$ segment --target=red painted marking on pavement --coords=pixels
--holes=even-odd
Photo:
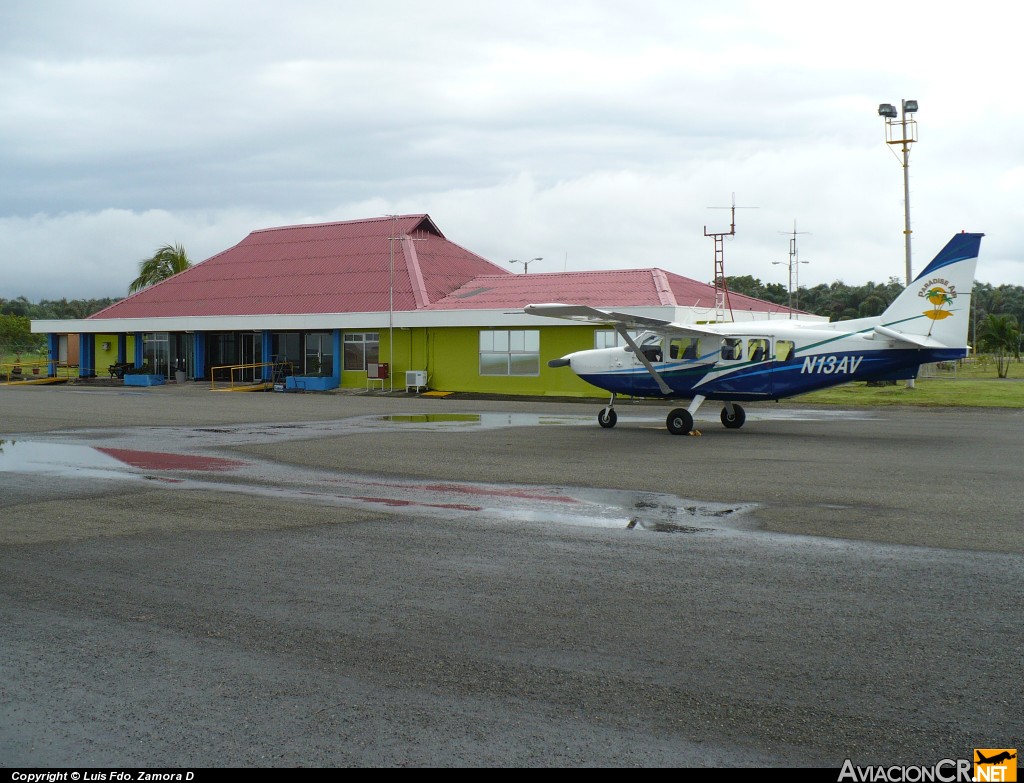
[[[228,471],[247,465],[241,461],[216,457],[188,455],[112,448],[96,447],[96,450],[134,467],[151,470]]]

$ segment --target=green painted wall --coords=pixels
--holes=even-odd
[[[567,368],[548,368],[547,362],[571,352],[593,348],[595,327],[582,325],[540,327],[540,372],[538,376],[481,376],[479,370],[479,341],[480,327],[451,327],[394,329],[394,352],[390,351],[389,330],[380,331],[380,362],[391,362],[390,372],[396,389],[404,389],[406,370],[427,370],[430,390],[511,394],[587,397],[604,396],[605,392],[582,381]],[[342,387],[365,388],[367,383],[366,372],[342,371]],[[386,381],[383,388],[391,388]]]
[[[118,338],[116,334],[97,334],[95,337],[95,348],[96,352],[95,369],[98,377],[108,377],[108,367],[117,362],[117,354]],[[133,346],[133,337],[129,336],[128,343]],[[104,344],[109,344],[108,350],[103,348]],[[129,351],[129,357],[134,356]]]
[[[431,389],[446,391],[470,391],[499,394],[525,394],[586,397],[602,396],[606,393],[582,381],[567,368],[548,368],[547,362],[571,352],[594,348],[594,326],[570,326],[540,327],[540,372],[538,376],[481,376],[479,369],[479,336],[481,329],[476,327],[436,328],[427,330],[429,384]]]
[[[394,336],[394,352],[391,351],[390,330],[384,329],[379,331],[379,362],[390,364],[389,370],[396,389],[404,388],[406,370],[422,370],[426,361],[425,329],[415,329],[395,328],[393,332]],[[363,371],[350,371],[342,370],[341,386],[351,388],[364,388],[367,384],[367,373]],[[344,331],[342,331],[342,355],[344,351]],[[344,355],[337,358],[343,368]],[[375,383],[372,388],[380,388],[380,383]],[[383,388],[391,388],[386,380]],[[359,330],[347,330],[353,332]]]

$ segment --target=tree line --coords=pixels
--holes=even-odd
[[[862,285],[848,285],[840,281],[794,290],[793,307],[835,321],[880,315],[903,290],[904,286],[897,277],[890,277],[886,283],[869,282]],[[998,286],[976,282],[974,286],[968,343],[972,345],[980,345],[984,325],[988,323],[990,315],[1008,318],[1010,323],[1018,325],[1024,323],[1024,286],[1004,284]],[[774,283],[765,284],[759,279],[749,275],[727,277],[729,291],[756,297],[779,305],[788,306],[790,302],[789,293],[785,285]]]

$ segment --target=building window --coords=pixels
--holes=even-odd
[[[621,347],[627,344],[620,334],[615,330],[611,329],[600,329],[595,331],[594,338],[595,336],[594,348],[599,349],[617,347]],[[638,330],[626,330],[630,337],[635,342],[637,337],[642,333]]]
[[[344,371],[366,371],[368,363],[379,363],[379,333],[375,332],[365,333],[345,333],[343,337]]]
[[[491,376],[539,376],[540,359],[539,354],[539,330],[488,330],[480,332],[480,375]]]

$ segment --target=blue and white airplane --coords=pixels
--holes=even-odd
[[[613,406],[617,395],[691,400],[689,407],[672,409],[665,425],[673,435],[693,432],[693,416],[705,400],[723,401],[721,420],[725,428],[742,428],[746,417],[739,401],[776,400],[852,381],[915,379],[921,364],[959,359],[966,356],[970,301],[982,233],[958,233],[880,316],[828,323],[777,320],[691,325],[570,304],[537,304],[524,307],[525,313],[613,326],[627,345],[620,347],[579,351],[548,362],[551,367],[567,366],[586,382],[612,393],[610,402],[597,416],[601,427],[615,427],[617,417]]]

